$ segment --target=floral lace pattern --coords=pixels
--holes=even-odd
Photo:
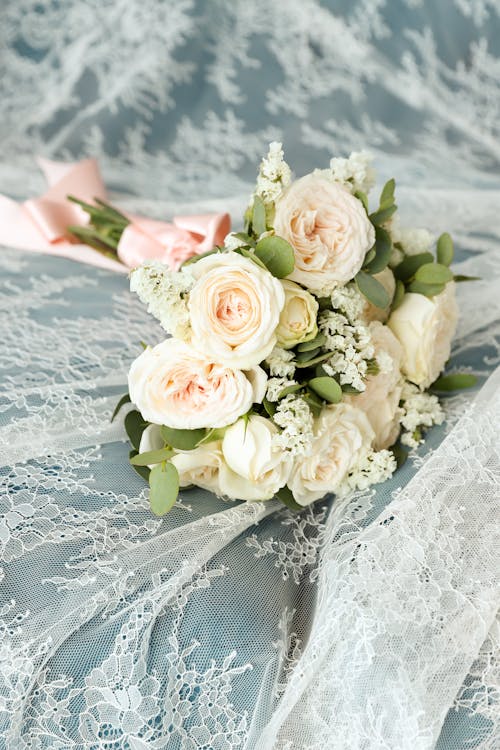
[[[3,71],[0,89],[4,110],[0,143],[1,183],[20,196],[37,189],[29,154],[71,158],[99,154],[109,183],[147,197],[229,196],[245,191],[254,178],[254,166],[269,139],[296,145],[300,171],[362,144],[390,162],[396,177],[417,169],[410,156],[417,148],[419,164],[436,182],[468,185],[470,172],[479,180],[496,173],[500,163],[498,111],[500,6],[496,0],[448,0],[443,9],[415,0],[358,0],[348,3],[331,0],[293,0],[270,7],[266,0],[231,1],[182,0],[168,7],[157,0],[145,0],[139,4],[118,0],[111,6],[97,1],[60,3],[53,0],[8,0],[2,10],[1,36]]]
[[[419,449],[389,483],[335,502],[313,506],[297,515],[272,503],[230,505],[200,490],[186,490],[170,515],[161,520],[150,515],[144,483],[128,466],[122,430],[107,421],[146,321],[119,277],[86,267],[76,276],[72,262],[17,253],[18,263],[6,263],[4,306],[9,316],[8,342],[2,344],[1,430],[4,449],[0,478],[0,547],[3,560],[0,662],[0,735],[9,749],[178,748],[190,750],[305,747],[368,748],[376,740],[381,748],[447,748],[446,736],[473,735],[477,747],[491,749],[497,692],[494,659],[493,535],[493,499],[500,477],[493,444],[498,420],[497,377],[482,389],[477,406],[468,394],[447,399],[448,425],[430,434],[427,449]],[[458,338],[453,363],[486,377],[499,358],[492,325]],[[484,305],[488,306],[490,281],[483,281]],[[385,673],[397,676],[396,682],[379,683]],[[11,314],[13,300],[19,298],[18,315]],[[69,299],[78,300],[77,315]],[[58,346],[50,348],[56,330]]]

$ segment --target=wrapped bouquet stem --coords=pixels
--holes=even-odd
[[[129,399],[136,406],[124,420],[132,444],[131,463],[150,482],[152,511],[165,514],[176,501],[179,488],[195,484],[232,500],[265,501],[275,497],[297,510],[331,493],[341,494],[387,480],[410,449],[419,445],[427,429],[445,419],[437,393],[474,384],[474,378],[466,374],[441,375],[447,361],[458,318],[455,284],[463,279],[452,272],[453,241],[447,232],[434,240],[426,230],[406,229],[399,224],[393,179],[386,182],[377,201],[368,196],[375,180],[369,157],[361,151],[345,159],[333,158],[330,167],[293,180],[279,143],[272,143],[259,171],[256,187],[245,217],[245,232],[227,234],[223,244],[186,261],[176,272],[158,261],[146,262],[131,272],[131,286],[169,336],[157,346],[145,348],[129,371]]]

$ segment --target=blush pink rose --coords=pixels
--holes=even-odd
[[[328,291],[353,279],[362,266],[367,251],[373,246],[375,239],[374,229],[361,202],[343,186],[311,173],[293,183],[277,202],[274,223],[275,233],[288,241],[295,248],[295,267],[289,278],[316,292]]]

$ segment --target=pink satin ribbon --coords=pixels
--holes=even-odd
[[[88,159],[75,163],[61,163],[38,158],[38,163],[46,178],[49,188],[42,196],[20,203],[0,194],[0,243],[8,246],[58,255],[112,270],[124,272],[148,259],[160,260],[175,270],[185,259],[212,249],[213,245],[221,244],[230,229],[230,219],[228,214],[197,215],[177,217],[170,223],[129,215],[131,221],[122,234],[117,251],[121,263],[105,256],[87,246],[75,243],[67,233],[68,225],[86,226],[89,217],[81,208],[67,200],[69,193],[91,204],[95,197],[106,201],[107,194],[95,159]]]

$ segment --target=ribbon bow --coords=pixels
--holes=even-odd
[[[76,243],[66,230],[70,225],[85,226],[88,222],[88,215],[77,205],[68,201],[67,196],[72,193],[85,202],[92,202],[95,197],[106,201],[106,191],[95,159],[87,159],[74,163],[62,163],[39,158],[37,161],[50,187],[42,196],[20,203],[0,194],[0,243],[14,247],[59,255],[113,270],[123,272],[149,259],[161,260],[175,270],[185,259],[212,249],[213,245],[221,244],[230,229],[230,217],[227,213],[175,217],[172,224],[135,216],[127,216],[131,222],[122,233],[117,250],[119,262],[104,256],[87,246]]]

